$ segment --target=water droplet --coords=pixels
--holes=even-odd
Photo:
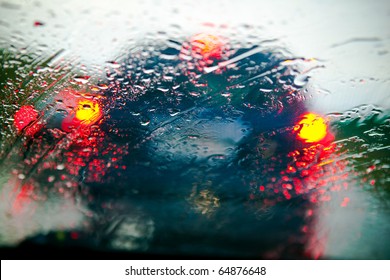
[[[141,120],[140,124],[143,126],[148,126],[150,124],[150,120],[148,119],[145,119]]]
[[[154,73],[154,69],[143,69],[143,73],[146,74],[150,74]]]
[[[297,75],[294,79],[294,85],[298,87],[303,87],[308,83],[309,79],[310,78],[306,75]]]
[[[179,114],[180,112],[180,110],[178,109],[172,108],[174,109],[171,108],[169,109],[168,109],[170,116],[174,117],[175,116]]]
[[[58,164],[56,168],[58,170],[64,170],[65,169],[65,165],[63,164]]]
[[[75,76],[73,79],[77,82],[83,84],[89,83],[88,82],[90,78],[90,76]]]
[[[111,68],[116,69],[120,68],[121,65],[117,62],[115,61],[107,61],[107,63]]]
[[[39,21],[35,21],[34,24],[35,27],[43,26],[45,24],[43,22]]]
[[[167,88],[159,87],[156,89],[164,93],[168,92],[170,90]]]

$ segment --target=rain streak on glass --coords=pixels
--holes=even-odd
[[[224,1],[163,1],[135,1],[131,5],[120,1],[55,1],[48,3],[41,1],[0,1],[0,97],[0,247],[32,245],[78,246],[93,250],[193,256],[308,259],[327,258],[388,259],[390,255],[389,209],[390,101],[388,97],[390,37],[386,1],[359,0],[351,11],[349,4],[338,1],[323,3],[302,0],[299,6],[281,1],[243,1],[240,5]],[[361,18],[371,18],[370,22],[362,22]]]

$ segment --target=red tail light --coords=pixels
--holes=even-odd
[[[33,106],[29,105],[24,105],[15,113],[14,118],[14,125],[19,133],[24,129],[25,129],[25,134],[31,136],[32,136],[40,129],[40,125],[36,122],[38,119],[39,115],[38,113]]]

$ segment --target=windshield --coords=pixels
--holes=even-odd
[[[28,245],[78,248],[114,252],[188,256],[313,259],[322,258],[385,259],[390,257],[389,190],[390,101],[389,94],[389,1],[293,1],[183,1],[25,1],[0,1],[0,97],[0,246],[4,249]]]

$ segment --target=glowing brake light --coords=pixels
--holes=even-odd
[[[14,118],[14,125],[19,133],[21,133],[23,129],[25,129],[26,127],[25,134],[31,136],[32,136],[42,127],[37,123],[33,123],[38,120],[39,115],[38,113],[33,106],[29,105],[24,105],[15,113]]]
[[[195,35],[191,40],[191,44],[192,50],[196,53],[200,54],[202,57],[207,58],[213,58],[220,59],[222,55],[223,44],[220,38],[214,35],[203,33],[202,33]]]
[[[325,138],[327,134],[327,127],[326,120],[322,117],[316,114],[312,113],[308,113],[303,115],[298,123],[294,128],[294,130],[297,134],[297,137],[307,143],[314,143],[319,142]]]

